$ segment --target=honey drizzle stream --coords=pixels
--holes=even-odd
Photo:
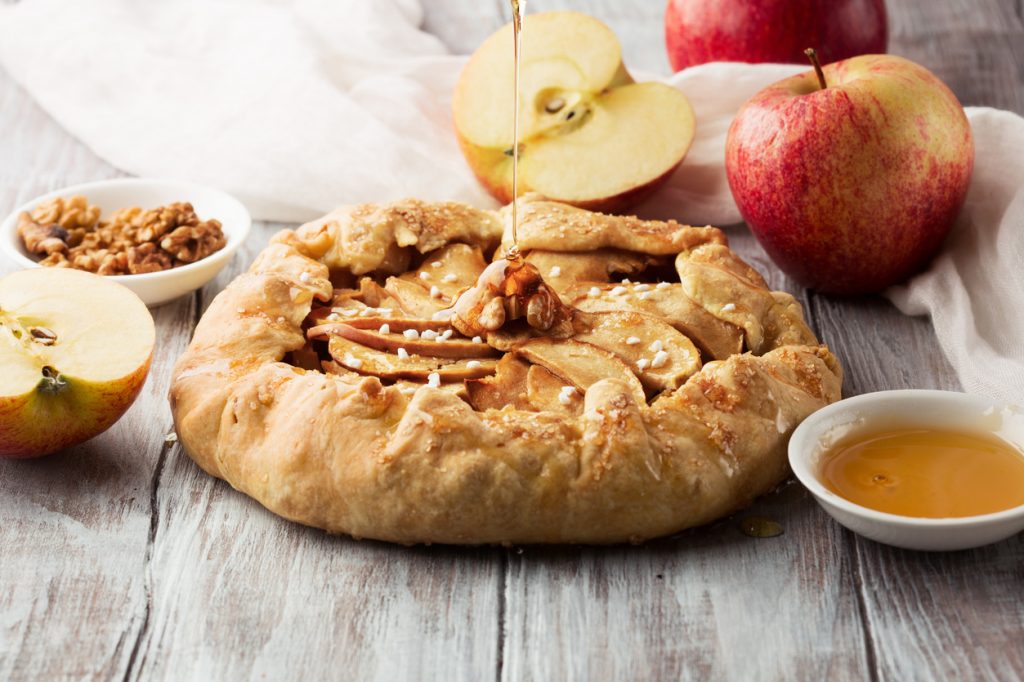
[[[510,0],[512,9],[512,17],[514,40],[514,101],[513,124],[513,141],[512,154],[513,158],[512,181],[512,245],[508,250],[505,257],[509,260],[517,260],[520,255],[517,236],[518,218],[517,204],[518,188],[519,132],[520,86],[520,60],[522,41],[522,24],[526,6],[526,0]]]

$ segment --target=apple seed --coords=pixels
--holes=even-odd
[[[55,344],[57,340],[57,335],[50,329],[43,327],[34,327],[29,330],[34,341],[46,346],[51,346]]]
[[[544,110],[548,113],[553,114],[559,112],[566,104],[564,98],[560,97],[555,97],[545,102]]]
[[[574,131],[583,125],[589,119],[593,112],[588,102],[584,101],[579,101],[564,115],[564,123],[556,127],[552,132],[554,134],[565,134]]]

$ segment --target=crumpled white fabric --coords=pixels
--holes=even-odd
[[[966,391],[987,395],[1003,401],[1024,404],[1024,118],[1012,113],[989,108],[967,107],[967,112],[975,139],[975,168],[965,205],[944,248],[927,271],[885,293],[902,312],[912,315],[930,315],[940,344]]]
[[[114,166],[138,175],[184,178],[221,187],[240,197],[260,220],[303,221],[345,203],[388,201],[407,196],[494,205],[464,163],[451,128],[450,95],[465,57],[449,55],[438,39],[418,29],[423,11],[418,0],[174,0],[140,2],[136,0],[25,0],[0,7],[0,63],[58,122]],[[1010,401],[1024,401],[1024,119],[1007,112],[968,107],[976,142],[975,174],[966,207],[947,246],[929,270],[887,294],[905,314],[931,314],[939,340],[966,390]],[[690,97],[698,122],[695,142],[683,165],[657,195],[637,209],[643,216],[676,218],[688,223],[728,225],[741,221],[724,176],[724,138],[733,114],[745,100],[768,84],[805,69],[790,65],[707,64],[664,79]]]

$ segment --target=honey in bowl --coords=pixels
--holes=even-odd
[[[832,492],[858,505],[887,513],[916,517],[933,518],[965,517],[1004,511],[1024,504],[1024,452],[993,434],[906,428],[864,433],[841,441],[825,452],[820,461],[820,477],[823,484]]]

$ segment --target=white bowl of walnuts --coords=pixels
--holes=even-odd
[[[210,281],[228,262],[249,233],[252,218],[240,201],[220,190],[186,182],[137,178],[125,178],[82,184],[45,194],[19,207],[0,226],[0,248],[17,263],[26,267],[70,267],[106,276],[133,290],[148,306],[156,306],[192,292]]]

